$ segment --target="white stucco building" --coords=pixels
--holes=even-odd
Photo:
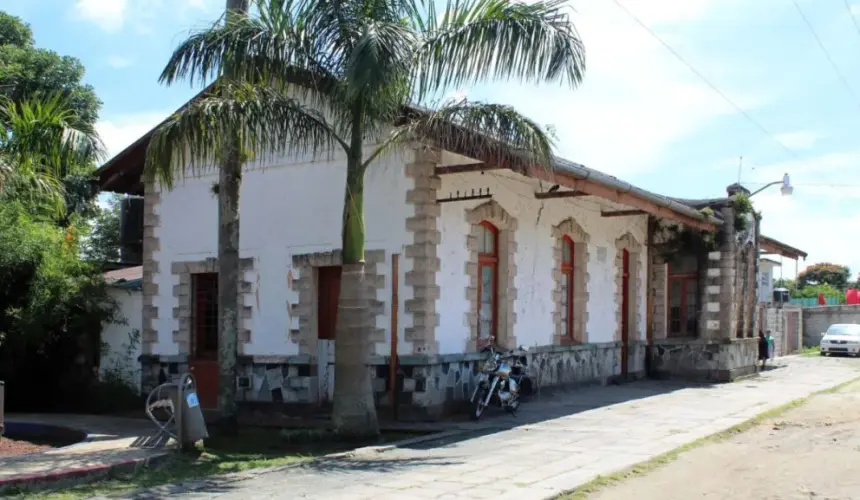
[[[439,151],[431,140],[375,162],[365,180],[366,259],[376,321],[373,358],[369,361],[379,405],[395,405],[418,416],[440,414],[468,396],[480,346],[492,335],[503,345],[529,347],[537,385],[596,383],[645,375],[649,347],[662,341],[661,360],[675,355],[669,344],[701,345],[696,329],[670,333],[674,299],[669,268],[648,256],[650,226],[659,219],[710,233],[718,230],[723,221],[688,204],[643,190],[583,166],[559,160],[551,173],[537,168],[515,171],[468,156],[468,151]],[[241,197],[242,316],[240,342],[240,397],[249,405],[276,407],[326,405],[332,396],[334,324],[346,159],[337,156],[324,159],[283,157],[250,167],[243,178]],[[201,404],[213,407],[217,392],[217,260],[217,206],[212,190],[216,175],[184,179],[171,192],[140,180],[149,133],[100,169],[101,188],[143,197],[142,385],[148,388],[189,368],[197,375]],[[721,313],[719,300],[734,300],[732,293],[708,298],[705,287],[730,286],[720,275],[720,251],[692,274],[689,296],[702,296],[689,308],[689,320],[713,332],[731,331],[734,319]],[[755,364],[739,355],[737,363]],[[392,365],[398,379],[390,381]]]

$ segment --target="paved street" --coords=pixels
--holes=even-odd
[[[168,493],[187,499],[241,500],[271,498],[356,499],[401,499],[405,498],[472,499],[480,498],[543,499],[568,491],[598,475],[614,472],[737,424],[770,409],[860,376],[860,360],[794,357],[778,360],[783,366],[752,380],[720,385],[687,387],[674,382],[642,382],[620,386],[596,387],[554,395],[523,406],[518,416],[499,415],[473,426],[469,435],[382,452],[362,453],[349,458],[327,460],[293,468],[268,472],[240,481],[221,481],[176,487]]]

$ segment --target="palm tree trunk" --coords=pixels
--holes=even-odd
[[[363,205],[363,132],[361,124],[362,109],[358,106],[353,111],[352,134],[348,159],[343,218],[341,283],[336,326],[335,355],[335,376],[333,422],[336,432],[345,437],[357,438],[378,436],[379,430],[371,379],[367,362],[370,351],[370,337],[375,327],[374,319],[370,312],[369,289],[370,284],[366,282],[364,257],[365,243],[365,231]]]
[[[242,176],[242,145],[240,131],[235,131],[224,151],[224,160],[219,173],[218,207],[219,225],[218,254],[219,274],[218,278],[219,370],[219,406],[221,413],[223,432],[229,435],[238,434],[238,420],[236,400],[236,387],[239,319],[240,315],[239,290],[240,259],[239,254],[240,229],[239,218],[239,201]],[[247,15],[250,0],[226,0],[227,21],[239,16]],[[230,77],[230,68],[225,66],[225,75]]]

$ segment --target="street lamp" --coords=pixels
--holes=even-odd
[[[769,183],[765,185],[759,189],[753,192],[749,195],[750,197],[772,186],[776,185],[781,184],[780,191],[783,196],[789,196],[793,194],[793,187],[790,183],[789,175],[785,173],[782,180]]]

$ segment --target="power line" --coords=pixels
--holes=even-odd
[[[829,52],[826,48],[797,1],[798,0],[791,0],[815,40],[829,62],[832,68],[846,89],[855,101],[860,107],[860,101],[845,77],[839,69]],[[855,21],[855,27],[857,27],[856,20]],[[860,27],[858,27],[858,32],[860,32]]]
[[[843,0],[843,2],[855,28],[858,34],[859,36],[860,34],[860,25],[851,9],[851,6],[848,0]]]
[[[720,96],[728,103],[739,113],[766,135],[770,137],[784,151],[789,155],[799,161],[803,160],[793,151],[788,148],[771,132],[733,101],[728,96],[712,83],[699,71],[682,57],[679,53],[643,22],[632,12],[618,0],[611,0],[618,6],[642,28],[645,30],[692,72],[697,76],[709,87]]]

